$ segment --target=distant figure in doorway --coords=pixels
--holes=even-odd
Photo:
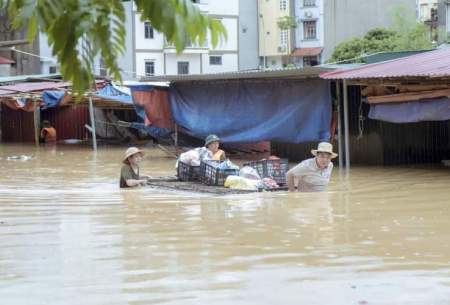
[[[121,169],[120,180],[120,188],[124,188],[140,186],[146,185],[148,177],[139,175],[139,164],[142,160],[144,154],[141,150],[136,147],[131,147],[126,150],[124,159],[123,160],[123,165]]]
[[[295,191],[295,180],[298,180],[297,190],[301,192],[316,192],[325,191],[330,179],[333,168],[333,163],[330,161],[338,156],[335,152],[334,154],[332,144],[325,142],[321,142],[316,150],[311,150],[311,152],[314,157],[303,161],[299,164],[287,172],[287,182],[290,193],[291,192]]]
[[[51,126],[50,122],[48,120],[44,120],[42,123],[42,127],[43,126],[40,133],[40,142],[43,143],[56,143],[57,137],[57,133],[55,128]]]

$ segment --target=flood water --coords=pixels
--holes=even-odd
[[[245,195],[211,196],[149,189],[119,190],[118,185],[119,163],[125,148],[101,148],[95,156],[89,148],[63,146],[56,149],[0,144],[0,303],[5,305],[26,304],[75,304],[234,304],[301,304],[356,305],[369,304],[450,305],[450,169],[402,168],[353,168],[349,181],[341,180],[336,169],[328,193],[316,194],[262,193]],[[159,151],[149,149],[140,171],[154,176],[174,174],[173,161]],[[10,159],[12,155],[26,155],[32,158]]]

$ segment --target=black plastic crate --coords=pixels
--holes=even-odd
[[[221,162],[214,160],[202,161],[200,167],[200,172],[201,182],[207,185],[222,186],[224,185],[226,178],[230,175],[234,175],[239,176],[239,169],[219,169],[218,167]]]
[[[183,162],[179,161],[178,160],[177,175],[178,179],[182,181],[199,181],[200,179],[200,166],[192,166]]]
[[[277,159],[275,160],[266,160],[252,161],[244,164],[244,166],[249,166],[253,168],[257,171],[261,178],[271,177],[280,185],[286,185],[286,175],[288,168],[288,159]]]

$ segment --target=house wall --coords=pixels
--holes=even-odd
[[[239,70],[246,70],[257,69],[259,65],[258,42],[258,23],[257,4],[257,0],[239,0],[239,21],[238,36]]]
[[[277,23],[279,19],[291,15],[292,0],[287,0],[286,10],[280,10],[280,0],[274,0],[270,1],[264,0],[258,0],[258,11],[259,45],[259,52],[260,56],[280,56],[290,54],[288,49],[292,48],[292,40],[290,34],[288,39],[290,46],[280,46],[280,30]],[[285,47],[284,51],[279,50],[279,46]]]
[[[398,5],[403,5],[414,12],[416,11],[416,0],[373,0],[369,1],[353,0],[328,0],[324,2],[324,42],[325,48],[323,54],[324,61],[329,59],[335,48],[338,44],[348,39],[355,37],[362,37],[368,31],[377,27],[389,27],[392,23],[391,10]]]

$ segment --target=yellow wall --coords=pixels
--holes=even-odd
[[[290,53],[286,49],[286,52],[279,52],[278,47],[280,44],[280,30],[277,24],[278,18],[290,15],[291,7],[291,2],[295,0],[287,0],[287,7],[285,11],[280,11],[280,0],[258,0],[259,37],[259,52],[260,56],[277,56]],[[288,47],[292,49],[292,39],[290,31],[288,37]]]

